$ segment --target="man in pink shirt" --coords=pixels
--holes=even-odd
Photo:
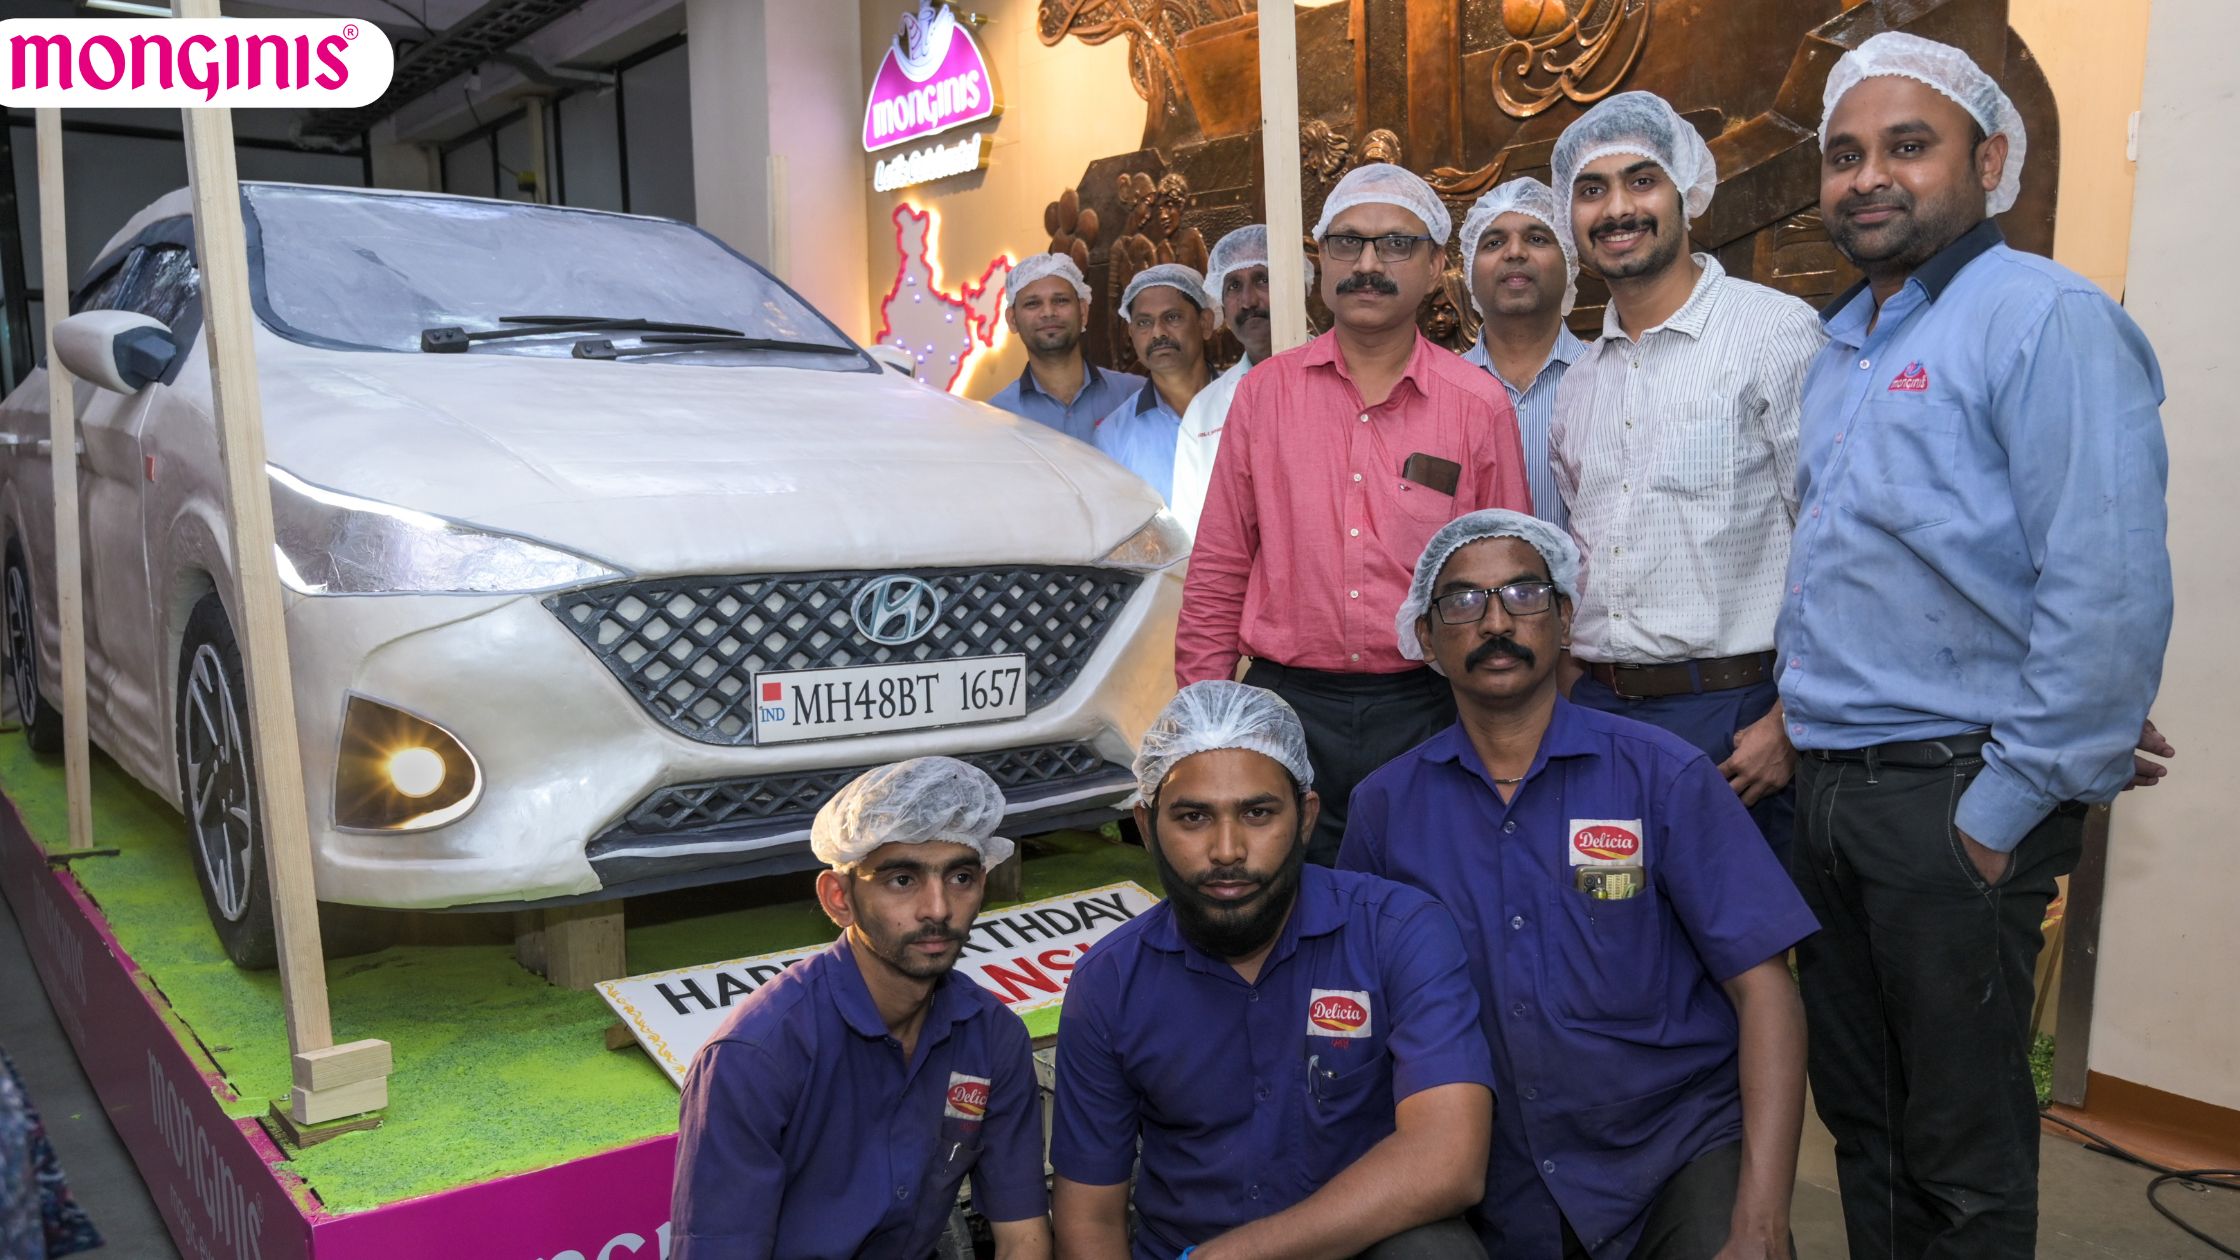
[[[1264,362],[1238,384],[1191,559],[1177,635],[1179,684],[1233,677],[1240,658],[1253,658],[1245,681],[1281,694],[1301,716],[1319,779],[1328,785],[1307,858],[1324,865],[1334,862],[1352,789],[1362,777],[1455,721],[1451,691],[1441,679],[1400,653],[1392,624],[1431,534],[1459,515],[1489,507],[1532,511],[1514,408],[1493,378],[1419,335],[1414,316],[1440,275],[1452,218],[1428,184],[1401,167],[1379,163],[1355,168],[1331,191],[1314,234],[1321,247],[1320,287],[1336,322],[1331,332]]]

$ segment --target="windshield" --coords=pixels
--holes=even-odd
[[[266,324],[290,339],[335,348],[419,352],[422,329],[451,325],[473,330],[503,327],[507,315],[581,314],[719,326],[771,341],[852,348],[854,343],[782,284],[699,228],[673,221],[564,208],[433,196],[381,195],[320,187],[248,184],[243,186],[256,309]],[[632,360],[696,364],[781,364],[809,369],[872,370],[863,356],[680,348],[680,353]],[[575,335],[479,343],[474,353],[568,358]]]

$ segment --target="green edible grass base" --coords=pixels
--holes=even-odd
[[[331,1213],[348,1213],[572,1160],[675,1131],[678,1093],[655,1063],[636,1050],[607,1051],[602,1037],[615,1018],[597,994],[559,989],[519,967],[503,945],[411,945],[329,962],[326,972],[336,1042],[378,1037],[392,1044],[395,1066],[382,1127],[336,1138],[301,1152],[289,1164]],[[220,1068],[236,1099],[224,1104],[230,1116],[259,1116],[292,1085],[278,974],[241,972],[228,961],[207,923],[180,816],[98,754],[92,765],[94,839],[123,853],[74,862],[73,872],[123,946]],[[640,974],[830,941],[835,930],[811,901],[799,901],[650,924],[627,932],[631,971]],[[1128,879],[1158,889],[1148,855],[1081,832],[1038,838],[1025,868],[1025,900]],[[67,813],[61,761],[34,756],[19,731],[0,732],[0,784],[36,840],[50,850],[67,848]],[[1055,1031],[1058,1010],[1052,1008],[1026,1017],[1037,1037]]]

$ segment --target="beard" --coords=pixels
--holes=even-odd
[[[940,925],[919,927],[909,932],[891,933],[877,926],[856,907],[854,927],[858,937],[856,945],[899,974],[915,980],[936,979],[952,970],[961,956],[963,935]],[[910,947],[924,941],[956,942],[956,948],[945,954],[928,956]],[[853,892],[850,905],[854,906]]]
[[[1270,942],[1280,930],[1298,896],[1306,849],[1303,824],[1296,830],[1292,848],[1278,869],[1268,873],[1253,872],[1243,866],[1213,867],[1193,881],[1184,878],[1167,860],[1157,840],[1157,821],[1153,821],[1150,846],[1167,902],[1173,909],[1178,928],[1192,945],[1213,958],[1227,960],[1246,957]],[[1199,884],[1217,881],[1251,881],[1260,887],[1239,902],[1218,900],[1200,891]]]
[[[1044,355],[1061,355],[1071,353],[1080,340],[1082,333],[1069,327],[1062,326],[1029,332],[1024,337],[1031,352]]]
[[[1640,229],[1650,232],[1653,237],[1650,249],[1633,257],[1606,265],[1596,259],[1596,270],[1607,280],[1624,280],[1659,274],[1675,264],[1686,245],[1685,230],[1667,236],[1662,233],[1658,220],[1651,216],[1637,215],[1621,221],[1600,225],[1589,235],[1593,241],[1610,232]]]
[[[1984,217],[1980,191],[1963,188],[1958,197],[1924,206],[1910,193],[1894,185],[1871,197],[1847,196],[1839,202],[1826,224],[1831,241],[1846,258],[1867,272],[1910,272],[1929,260]],[[1861,227],[1852,220],[1854,214],[1879,207],[1899,210],[1899,215],[1873,227]]]

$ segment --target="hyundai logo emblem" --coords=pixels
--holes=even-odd
[[[906,575],[890,575],[870,581],[859,590],[852,603],[851,613],[858,630],[872,642],[891,647],[900,647],[917,641],[933,629],[942,606],[940,593],[926,580]]]

